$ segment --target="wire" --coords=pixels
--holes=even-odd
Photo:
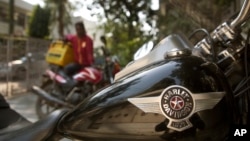
[[[238,84],[233,92],[233,93],[237,93],[237,91],[239,91],[242,87],[243,86],[244,86],[247,81],[249,81],[250,78],[248,77],[247,79],[246,77],[242,79],[239,84]]]
[[[241,104],[242,108],[246,108],[245,109],[241,109],[248,113],[248,117],[249,115],[249,108],[250,94],[249,96],[250,90],[250,85],[249,81],[250,79],[249,74],[248,70],[249,72],[248,57],[248,51],[250,36],[250,30],[248,30],[247,38],[245,42],[244,57],[244,62],[245,74],[245,78],[243,78],[243,79],[236,87],[234,91],[234,96],[235,98],[240,96],[242,95],[244,96],[240,99],[242,99],[242,103]],[[238,91],[240,92],[237,92]],[[247,119],[248,121],[248,118]]]
[[[235,97],[235,98],[241,95],[250,89],[250,87],[246,87],[246,88],[242,90],[233,96]],[[242,88],[242,87],[241,86],[241,88]]]
[[[250,30],[248,30],[248,34],[245,45],[246,46],[245,49],[244,56],[245,54],[244,58],[245,56],[244,60],[245,58],[245,69],[246,77],[249,77],[249,72],[248,74],[249,69],[248,60],[248,51],[250,36]],[[246,108],[247,113],[249,109],[249,104],[248,103],[250,100],[250,94],[249,96],[250,92],[249,89],[248,90],[247,92],[246,95],[247,93],[246,98],[246,104],[245,106]],[[249,88],[249,86],[250,86],[249,81],[247,81],[247,88]]]
[[[205,29],[203,28],[199,28],[201,29],[197,29],[190,34],[189,39],[191,39],[195,34],[199,32],[203,32],[208,36],[210,36],[209,32]]]

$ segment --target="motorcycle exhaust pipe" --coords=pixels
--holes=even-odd
[[[32,86],[32,91],[39,96],[51,102],[61,105],[66,107],[73,108],[74,106],[63,101],[54,97],[39,87],[37,86]]]

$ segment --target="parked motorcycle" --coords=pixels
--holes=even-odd
[[[42,118],[46,116],[50,113],[55,110],[63,107],[72,108],[89,95],[100,88],[112,83],[113,81],[114,74],[119,71],[116,66],[120,67],[119,61],[115,60],[107,59],[113,56],[104,56],[105,60],[103,64],[94,66],[86,67],[77,72],[72,76],[68,76],[64,71],[62,65],[57,65],[55,62],[51,63],[47,60],[50,64],[50,66],[43,75],[42,82],[41,86],[36,88],[36,89],[40,91],[43,96],[39,96],[36,103],[36,112],[39,118]],[[53,48],[57,44],[64,46],[65,43],[58,41],[56,43],[52,43],[51,48]],[[52,52],[50,55],[55,56]]]
[[[141,58],[132,62],[116,75],[114,83],[90,95],[74,108],[69,111],[64,113],[57,121],[56,130],[39,135],[40,125],[36,123],[22,130],[15,131],[0,137],[0,139],[12,141],[18,139],[34,140],[33,136],[37,136],[41,139],[49,139],[57,134],[73,139],[92,141],[106,140],[111,141],[130,141],[134,140],[153,141],[161,140],[188,141],[200,140],[219,141],[237,139],[231,131],[235,127],[249,127],[249,121],[250,117],[249,112],[249,66],[249,42],[250,33],[245,38],[241,29],[246,21],[249,19],[250,5],[250,0],[245,0],[241,10],[236,18],[228,20],[220,25],[203,39],[194,46],[185,36],[177,34],[171,34],[164,39],[151,50],[148,54]],[[35,134],[26,134],[34,127]],[[38,90],[34,87],[34,91]]]

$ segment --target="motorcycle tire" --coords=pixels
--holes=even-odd
[[[36,113],[39,119],[41,119],[45,117],[49,114],[57,109],[61,108],[60,107],[59,105],[46,100],[40,97],[38,97],[36,103],[35,107],[36,111]],[[53,86],[53,82],[50,80],[46,80],[45,82],[44,80],[41,86],[41,88],[49,93],[52,92]]]

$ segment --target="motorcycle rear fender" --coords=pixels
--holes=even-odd
[[[57,74],[53,71],[49,69],[47,69],[43,75],[43,77],[47,77],[52,80],[56,80],[58,82],[63,84],[67,82],[66,79],[65,79],[61,76],[58,74]]]
[[[102,79],[102,72],[96,68],[92,67],[84,67],[84,68],[73,76],[73,79],[79,81],[85,81],[95,84],[99,83]]]

